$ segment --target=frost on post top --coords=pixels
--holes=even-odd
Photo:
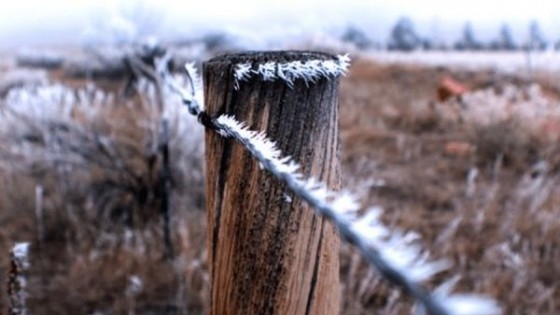
[[[281,51],[277,52],[261,52],[233,55],[225,55],[214,59],[214,62],[227,62],[233,65],[233,72],[234,88],[238,90],[243,81],[247,81],[253,78],[259,78],[264,81],[277,81],[282,80],[290,87],[294,86],[295,81],[301,80],[307,85],[316,82],[321,78],[330,79],[335,78],[346,73],[350,63],[350,58],[346,55],[339,55],[337,56],[323,53],[311,52],[287,51]]]

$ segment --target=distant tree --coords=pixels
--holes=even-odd
[[[476,39],[472,26],[470,22],[467,22],[464,27],[463,30],[462,37],[455,45],[455,49],[462,50],[480,50],[483,48],[483,44]]]
[[[491,48],[494,50],[514,50],[518,49],[518,47],[513,38],[510,27],[506,24],[503,24],[500,29],[499,33],[498,38],[491,43]]]
[[[360,49],[365,49],[374,46],[373,41],[361,30],[354,26],[349,26],[344,33],[341,38],[345,42],[353,43],[357,47]]]
[[[420,48],[421,46],[423,50],[433,50],[438,49],[437,45],[433,43],[435,42],[434,41],[426,38],[420,40]]]
[[[212,32],[205,34],[201,37],[200,41],[205,45],[207,50],[212,51],[216,51],[223,50],[227,47],[231,46],[232,39],[225,33],[219,32]]]
[[[435,50],[444,51],[449,48],[445,40],[442,38],[440,30],[440,20],[437,18],[433,18],[431,25],[431,35],[424,37],[422,41],[422,45],[423,49],[428,50]]]
[[[423,42],[421,38],[416,33],[414,25],[411,19],[407,17],[401,17],[397,22],[391,31],[388,47],[391,50],[411,51],[419,48],[423,46]]]
[[[529,26],[529,36],[528,41],[525,46],[526,49],[531,50],[545,50],[548,44],[546,39],[545,39],[540,27],[540,26],[536,20],[532,20]]]

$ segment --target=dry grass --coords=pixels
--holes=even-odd
[[[383,206],[386,210],[385,221],[403,228],[419,231],[436,257],[451,257],[455,263],[450,274],[461,274],[460,290],[492,295],[504,304],[504,314],[556,314],[560,309],[560,291],[556,283],[557,266],[555,262],[560,256],[558,237],[554,234],[560,229],[558,144],[546,137],[535,125],[539,120],[532,117],[522,120],[520,115],[510,115],[508,119],[495,119],[483,124],[488,115],[476,115],[475,104],[462,108],[457,101],[435,102],[437,82],[446,74],[458,77],[471,86],[494,87],[489,82],[497,82],[498,96],[505,82],[516,82],[515,87],[521,91],[531,90],[523,80],[505,77],[501,79],[495,74],[485,83],[482,74],[453,73],[449,70],[393,66],[385,67],[358,61],[342,86],[342,117],[343,155],[347,184],[361,188],[369,201]],[[354,314],[370,313],[405,314],[407,309],[386,310],[392,303],[392,293],[370,289],[369,300],[382,302],[365,309],[359,308]],[[346,305],[363,305],[364,297],[353,288],[346,296]],[[487,96],[481,106],[492,107],[502,99]],[[448,150],[450,143],[464,143],[469,150],[459,151]],[[521,110],[537,106],[534,100],[525,99]],[[560,103],[553,101],[548,116],[558,111]],[[347,284],[365,277],[351,277],[344,280]],[[547,86],[543,81],[545,92],[551,93]],[[378,282],[372,281],[371,287],[375,288]],[[357,282],[349,288],[361,286]]]
[[[13,91],[0,105],[0,225],[0,265],[5,276],[9,249],[14,241],[33,240],[29,314],[202,314],[206,313],[208,280],[205,270],[205,215],[203,211],[202,133],[174,100],[166,113],[157,111],[150,87],[142,87],[144,93],[131,99],[118,97],[122,82],[101,84],[112,96],[89,87],[77,94],[59,87],[58,94],[45,96],[36,88],[26,91],[27,99],[19,99]],[[500,101],[506,83],[526,93],[530,88],[524,80],[487,71],[465,72],[408,66],[380,66],[365,60],[357,60],[341,87],[341,126],[343,146],[342,156],[345,185],[360,192],[368,203],[382,205],[386,211],[384,219],[388,224],[418,231],[434,256],[453,259],[455,267],[445,276],[462,275],[458,290],[487,294],[497,298],[504,306],[504,314],[557,314],[560,310],[560,290],[557,285],[560,237],[559,149],[552,137],[542,137],[543,129],[549,135],[555,130],[513,117],[480,122],[479,99],[487,100],[484,106]],[[408,299],[387,286],[351,249],[344,247],[341,254],[344,314],[409,314],[411,305]],[[172,261],[162,261],[163,245],[159,208],[161,204],[161,160],[158,151],[161,115],[171,118],[172,196],[172,239],[178,254]],[[490,93],[495,88],[496,101],[487,96],[471,99],[472,106],[465,108],[459,100],[436,102],[436,87],[441,77],[451,75],[474,89]],[[39,247],[35,209],[35,187],[44,186],[43,221],[46,228],[43,246]],[[557,97],[554,79],[539,73],[545,95]],[[56,73],[54,77],[70,87],[87,87],[86,82],[68,81]],[[522,100],[530,105],[533,101],[526,97]]]

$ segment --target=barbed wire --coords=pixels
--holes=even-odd
[[[306,178],[299,172],[300,166],[289,157],[284,156],[275,143],[269,139],[264,132],[258,132],[248,129],[246,125],[231,116],[223,115],[213,118],[203,110],[201,88],[195,83],[200,81],[193,64],[184,66],[189,89],[183,88],[169,72],[165,66],[169,57],[167,54],[156,63],[156,70],[169,90],[178,95],[191,114],[197,117],[199,122],[206,127],[215,131],[224,137],[234,139],[246,148],[262,167],[286,184],[290,190],[313,207],[318,214],[326,218],[336,226],[342,239],[357,248],[363,258],[377,270],[383,278],[403,290],[417,301],[416,314],[447,315],[457,314],[466,315],[492,315],[501,313],[500,307],[494,300],[482,296],[450,293],[457,281],[457,277],[444,283],[432,293],[421,286],[421,282],[446,269],[451,265],[448,261],[429,261],[427,252],[418,245],[419,236],[414,233],[404,233],[394,230],[392,231],[379,220],[381,209],[375,206],[359,217],[358,212],[362,207],[348,190],[340,193],[329,190],[326,185],[311,178]],[[254,72],[245,64],[239,64],[235,75],[235,89],[239,89],[239,83],[254,74],[263,76],[270,81],[270,73],[260,68]],[[325,69],[324,77],[329,78],[338,76],[345,73],[349,60],[347,56],[339,56],[337,60],[329,61],[330,69]],[[290,86],[298,79],[306,80],[306,76],[299,72],[298,76],[283,73],[280,77],[289,75],[290,80],[285,81]],[[321,67],[320,63],[311,62],[314,71]],[[336,66],[335,61],[342,63],[343,69]],[[290,67],[299,65],[293,62]]]

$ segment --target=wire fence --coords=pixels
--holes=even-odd
[[[448,260],[431,261],[426,252],[419,244],[419,236],[411,232],[406,233],[387,227],[380,221],[381,209],[377,207],[369,208],[366,212],[355,196],[348,191],[336,192],[328,190],[325,184],[310,178],[306,178],[299,172],[300,166],[289,157],[283,155],[274,142],[267,137],[265,133],[248,129],[244,123],[231,116],[223,115],[214,118],[204,111],[200,79],[193,64],[187,64],[184,69],[187,82],[185,87],[170,73],[168,65],[171,57],[168,53],[156,57],[153,71],[142,71],[155,82],[161,82],[168,91],[178,95],[191,114],[197,117],[199,123],[224,137],[238,141],[259,162],[261,166],[278,180],[286,184],[291,191],[314,208],[317,214],[327,218],[337,229],[342,239],[356,248],[367,262],[378,271],[382,277],[414,298],[417,302],[415,306],[416,314],[431,314],[436,315],[467,314],[488,315],[501,313],[498,303],[491,298],[470,294],[452,294],[453,287],[458,282],[458,276],[443,283],[432,292],[424,288],[421,283],[429,279],[434,275],[449,268],[450,264]],[[256,77],[264,81],[283,80],[290,88],[295,80],[302,80],[309,84],[321,79],[332,79],[345,74],[349,66],[349,57],[345,55],[329,60],[314,60],[279,63],[267,62],[255,68],[246,63],[236,65],[233,80],[235,90],[248,79]],[[145,63],[143,69],[150,68]]]

